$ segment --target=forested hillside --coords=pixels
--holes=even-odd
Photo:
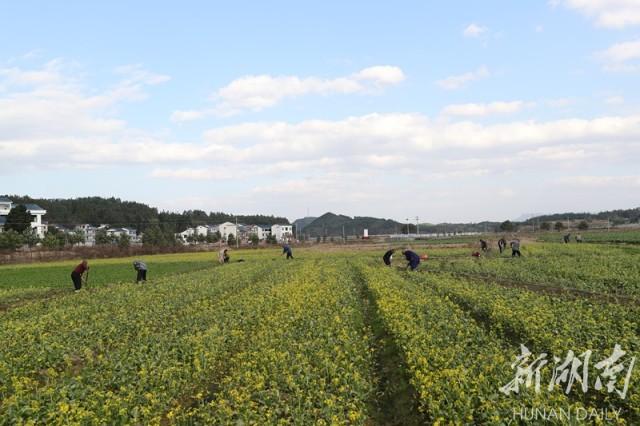
[[[236,216],[221,212],[212,212],[208,213],[201,210],[186,210],[181,213],[160,211],[143,203],[122,200],[118,198],[87,197],[71,199],[41,199],[25,196],[7,195],[15,204],[30,203],[35,203],[46,209],[48,213],[43,217],[47,222],[72,227],[78,224],[88,223],[94,225],[105,224],[121,227],[132,227],[140,231],[152,224],[158,224],[164,229],[179,232],[189,227],[204,224],[214,224],[229,221],[236,222]],[[289,224],[288,218],[264,215],[238,215],[237,219],[239,223],[254,224],[272,224],[276,223]]]

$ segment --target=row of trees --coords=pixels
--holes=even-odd
[[[540,229],[544,231],[549,231],[553,229],[556,231],[561,231],[567,229],[565,223],[561,221],[557,221],[554,223],[548,222],[544,222],[540,224]],[[517,230],[517,225],[512,222],[508,220],[501,223],[498,230],[505,232],[512,232]],[[585,230],[589,229],[589,225],[587,221],[583,220],[578,224],[577,229],[581,230]]]
[[[83,232],[79,231],[68,233],[61,232],[55,228],[50,228],[44,238],[39,238],[32,229],[26,229],[21,232],[11,229],[6,230],[0,234],[0,249],[5,250],[15,250],[24,246],[31,248],[39,244],[48,249],[54,250],[85,243],[85,236]],[[126,248],[130,246],[131,240],[128,235],[122,235],[118,237],[107,235],[105,231],[96,235],[96,244],[101,245],[111,244],[116,245],[122,248]]]

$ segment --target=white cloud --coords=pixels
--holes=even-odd
[[[533,106],[533,104],[522,101],[511,101],[507,102],[499,101],[488,103],[477,103],[455,104],[446,106],[443,110],[442,113],[446,115],[457,116],[478,117],[496,114],[510,114],[518,112],[528,106]]]
[[[576,10],[589,17],[595,20],[597,26],[608,28],[619,29],[640,24],[640,3],[636,0],[552,0],[550,3],[554,6],[561,4],[568,8]]]
[[[608,176],[603,176],[584,175],[580,176],[572,176],[559,178],[558,182],[562,184],[578,187],[589,188],[609,188],[613,187],[620,188],[640,188],[640,175]]]
[[[450,76],[436,82],[437,85],[443,89],[448,90],[457,90],[465,87],[468,83],[486,78],[490,75],[489,69],[485,66],[480,66],[477,70],[465,73],[460,75],[456,75]]]
[[[471,23],[464,29],[463,34],[466,37],[476,38],[479,37],[485,33],[489,31],[487,27],[478,25],[474,23]]]
[[[212,98],[216,103],[215,107],[198,110],[176,111],[171,116],[172,121],[177,122],[197,119],[212,115],[228,116],[244,111],[259,111],[277,105],[286,99],[299,97],[312,94],[319,95],[363,93],[371,93],[382,88],[402,82],[406,78],[403,72],[399,67],[386,65],[371,66],[349,76],[328,79],[313,77],[283,76],[262,75],[241,77],[218,90]]]
[[[34,69],[12,69],[1,76],[0,81],[9,90],[0,94],[0,172],[5,175],[56,168],[71,174],[79,168],[117,167],[144,173],[151,179],[191,182],[233,180],[238,189],[238,198],[224,197],[225,203],[236,202],[262,209],[276,199],[312,207],[344,206],[346,212],[368,213],[368,203],[377,203],[401,214],[403,200],[417,187],[426,189],[412,199],[430,206],[432,201],[499,195],[504,183],[488,184],[493,179],[511,175],[561,170],[565,174],[593,169],[606,174],[605,164],[624,174],[640,161],[640,115],[634,115],[543,121],[503,119],[500,123],[485,124],[472,121],[473,114],[506,113],[528,106],[515,102],[479,104],[479,108],[449,110],[466,113],[469,119],[429,117],[419,113],[375,113],[334,120],[306,120],[298,122],[249,122],[209,129],[196,141],[181,144],[164,136],[132,129],[127,122],[114,113],[122,103],[138,99],[154,84],[161,84],[166,78],[134,68],[120,70],[116,82],[108,89],[98,92],[85,88],[80,74],[64,64],[51,64]],[[388,69],[369,69],[366,78],[386,84],[401,80],[400,75]],[[442,211],[451,211],[453,204],[441,205]]]
[[[625,103],[625,99],[623,96],[615,95],[613,96],[609,96],[605,98],[605,103],[608,105],[621,105]]]
[[[596,54],[596,57],[602,61],[606,70],[613,71],[634,71],[640,69],[640,62],[638,61],[640,58],[640,38],[638,40],[623,42],[612,45],[607,49]]]
[[[112,112],[113,106],[122,102],[139,100],[146,96],[145,87],[165,82],[169,77],[151,73],[138,66],[126,67],[116,70],[120,80],[104,92],[96,93],[85,88],[77,65],[57,59],[34,69],[24,69],[17,67],[0,69],[0,85],[6,89],[0,97],[0,159],[7,168],[15,167],[14,159],[30,159],[29,164],[40,167],[64,166],[74,162],[82,165],[99,164],[111,161],[134,161],[145,149],[159,149],[161,142],[128,128],[125,121],[114,116]],[[169,146],[164,155],[171,156],[172,150]],[[173,155],[181,154],[174,151]]]

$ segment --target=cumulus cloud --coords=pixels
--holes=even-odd
[[[445,90],[457,90],[462,88],[474,81],[484,79],[490,76],[489,69],[485,66],[480,66],[477,70],[468,72],[460,75],[453,75],[437,81],[436,84],[441,88]]]
[[[562,5],[571,9],[576,10],[594,20],[597,26],[615,29],[620,29],[636,25],[640,25],[640,3],[636,0],[551,0],[552,6]]]
[[[8,169],[14,166],[13,159],[30,159],[30,164],[48,167],[80,161],[84,164],[100,163],[106,159],[129,159],[137,157],[137,153],[130,151],[133,146],[142,149],[157,149],[159,142],[128,127],[125,121],[114,116],[111,111],[114,105],[123,102],[137,101],[146,97],[145,87],[168,81],[168,76],[152,73],[137,65],[116,69],[117,82],[104,91],[96,93],[85,88],[77,65],[56,59],[34,69],[15,67],[0,69],[0,86],[5,87],[0,97],[0,159]],[[127,141],[128,145],[123,145],[121,141]]]
[[[470,23],[463,31],[463,35],[466,37],[476,38],[488,32],[488,28],[487,27],[478,25],[474,23]]]
[[[603,51],[596,53],[596,57],[601,60],[606,70],[613,71],[634,71],[640,69],[640,39],[636,40],[618,43],[615,44]]]
[[[485,103],[477,103],[455,104],[446,106],[442,111],[443,114],[453,116],[481,117],[484,116],[498,114],[510,114],[522,111],[525,107],[534,105],[523,101],[495,101],[497,102]]]
[[[277,199],[287,199],[287,205],[308,205],[328,208],[331,204],[344,206],[346,212],[370,213],[365,207],[368,202],[382,203],[400,214],[403,199],[411,194],[413,200],[431,206],[438,200],[458,199],[460,204],[442,204],[441,211],[462,211],[461,206],[473,197],[495,196],[506,184],[498,180],[514,174],[539,176],[544,171],[572,176],[594,169],[607,175],[606,165],[623,176],[631,176],[640,158],[640,115],[614,115],[589,118],[538,121],[518,119],[504,115],[489,124],[473,120],[488,114],[506,114],[526,108],[527,102],[517,101],[451,106],[449,118],[430,117],[420,113],[372,113],[335,120],[271,121],[248,122],[212,128],[188,142],[167,139],[166,135],[133,129],[117,112],[121,103],[135,101],[145,96],[153,85],[165,82],[167,78],[135,66],[118,70],[111,85],[102,91],[88,90],[74,64],[52,62],[33,69],[3,68],[0,85],[7,88],[0,96],[0,173],[7,175],[25,170],[60,168],[70,173],[81,167],[120,167],[145,173],[149,179],[191,182],[195,186],[207,186],[201,182],[232,179],[238,186],[238,199],[224,195],[225,203],[236,202],[261,208]],[[357,77],[375,91],[374,81],[384,86],[402,81],[401,75],[389,70],[368,69]],[[415,187],[425,188],[425,193],[415,194]]]
[[[193,120],[212,115],[229,116],[245,111],[259,111],[276,105],[287,99],[313,94],[318,95],[362,93],[372,93],[385,87],[398,84],[405,79],[405,74],[399,67],[386,65],[368,67],[351,75],[331,79],[315,77],[252,75],[239,78],[218,90],[212,97],[215,102],[215,106],[198,110],[175,111],[171,117],[172,121],[177,122]]]

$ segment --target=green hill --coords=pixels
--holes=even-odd
[[[311,237],[324,236],[342,236],[344,230],[344,234],[348,236],[358,235],[359,236],[363,235],[364,229],[368,229],[370,235],[389,234],[400,232],[402,224],[393,220],[370,217],[351,217],[328,212],[313,221],[305,227],[302,233]]]

